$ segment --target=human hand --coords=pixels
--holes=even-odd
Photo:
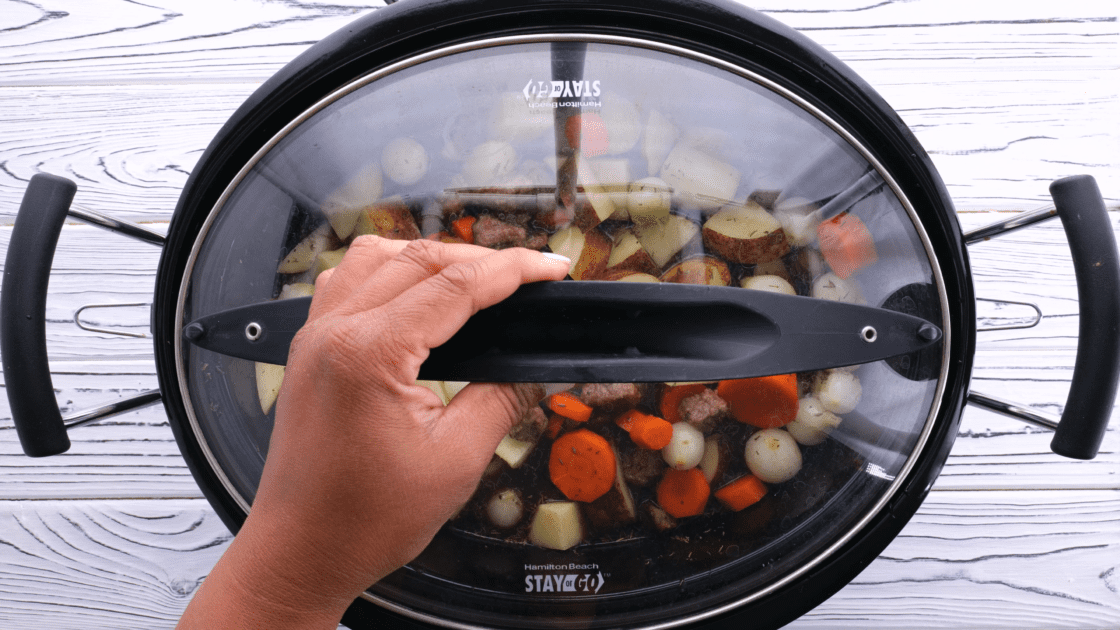
[[[470,384],[446,406],[433,392],[414,382],[428,351],[449,339],[474,312],[503,300],[524,283],[565,277],[570,264],[523,248],[495,251],[474,246],[363,237],[355,240],[340,266],[319,276],[307,323],[293,341],[261,482],[249,516],[241,531],[190,607],[205,613],[207,600],[237,592],[239,598],[267,600],[273,609],[265,623],[284,621],[306,627],[316,622],[332,628],[351,601],[369,586],[419,554],[443,524],[471,496],[498,442],[544,392],[538,385]],[[228,581],[234,590],[222,594],[206,586]],[[214,628],[215,617],[196,617],[189,609],[183,620],[203,619]]]

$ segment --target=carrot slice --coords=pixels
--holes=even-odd
[[[763,482],[753,475],[748,474],[733,481],[719,489],[714,494],[715,498],[726,507],[733,511],[739,511],[761,500],[767,494],[767,489]]]
[[[445,231],[441,231],[425,237],[430,240],[447,243],[465,243],[466,241]]]
[[[576,396],[569,392],[560,392],[551,396],[548,400],[548,406],[551,410],[560,415],[578,422],[586,422],[590,417],[592,413],[592,408],[584,403]]]
[[[673,425],[664,419],[647,414],[643,414],[633,420],[632,427],[629,432],[632,440],[639,447],[652,450],[660,450],[669,444],[673,435]]]
[[[845,279],[860,270],[875,263],[878,259],[876,249],[871,235],[865,224],[857,217],[849,213],[844,213],[822,223],[817,227],[821,253],[836,275]]]
[[[710,488],[702,472],[697,468],[678,470],[670,468],[666,470],[657,488],[657,499],[660,506],[671,515],[678,518],[700,514],[704,509],[710,494]]]
[[[700,383],[695,383],[668,387],[663,393],[660,404],[660,410],[663,418],[671,423],[681,422],[684,419],[680,416],[679,407],[680,403],[686,398],[702,392],[706,386]]]
[[[795,419],[798,409],[798,396],[797,379],[795,373],[762,377],[721,381],[717,387],[717,394],[728,402],[731,413],[738,421],[765,429],[781,427]]]
[[[473,226],[477,219],[473,216],[467,215],[453,221],[451,225],[453,233],[467,243],[474,243]]]
[[[554,413],[550,417],[544,433],[544,435],[550,439],[555,439],[559,434],[563,426],[563,417]]]
[[[604,154],[609,150],[609,132],[601,116],[595,113],[584,113],[569,117],[566,123],[565,132],[570,146],[579,147],[584,156],[592,157]]]
[[[635,421],[645,415],[647,415],[636,409],[630,409],[622,414],[615,420],[615,424],[625,431],[629,433],[633,427]]]
[[[579,429],[560,436],[553,444],[550,454],[549,468],[550,478],[558,489],[569,499],[575,501],[590,502],[607,493],[614,483],[616,475],[616,460],[613,450],[605,438],[587,429]]]

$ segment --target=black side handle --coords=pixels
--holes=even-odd
[[[1077,285],[1079,304],[1079,337],[1073,377],[1065,408],[1051,445],[1053,452],[1070,458],[1091,459],[1096,456],[1108,425],[1120,378],[1120,268],[1115,237],[1099,188],[1092,176],[1080,175],[1057,180],[1051,184],[1050,191],[1070,245]]]
[[[48,281],[58,237],[77,187],[71,180],[48,174],[37,174],[32,177],[23,198],[9,244],[0,294],[0,350],[6,389],[14,422],[24,452],[31,457],[48,456],[68,451],[70,443],[53,388],[46,349],[45,318]]]

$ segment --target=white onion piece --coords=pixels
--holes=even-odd
[[[673,433],[669,444],[662,449],[662,455],[665,462],[672,467],[679,470],[683,470],[696,467],[703,457],[705,449],[705,438],[702,432],[685,422],[678,422],[673,424]]]
[[[745,458],[747,466],[756,477],[767,483],[782,483],[794,477],[801,470],[802,458],[796,440],[784,429],[766,429],[757,432],[748,439],[745,450]]]
[[[761,275],[742,279],[741,284],[742,288],[780,293],[791,295],[797,295],[794,287],[787,281],[779,276],[773,275]]]
[[[817,240],[817,228],[820,222],[819,217],[812,212],[817,208],[804,198],[791,198],[782,201],[774,210],[774,216],[780,221],[787,238],[791,245],[799,247],[809,246]]]
[[[854,410],[861,400],[862,394],[862,388],[859,378],[853,373],[842,370],[830,370],[825,377],[818,381],[813,392],[827,411],[838,414],[848,413]]]
[[[817,445],[824,441],[831,431],[837,427],[841,421],[840,417],[824,408],[821,402],[814,397],[805,397],[800,400],[797,416],[793,421],[784,427],[800,444],[808,446]]]
[[[462,169],[462,174],[465,185],[470,186],[480,186],[493,185],[501,181],[513,172],[517,165],[518,156],[516,151],[510,143],[502,141],[489,141],[476,146],[465,159]]]
[[[551,396],[555,393],[559,393],[562,391],[567,391],[572,388],[576,387],[576,383],[570,382],[542,382],[541,384],[544,388],[544,396],[547,397]]]
[[[816,279],[813,284],[811,291],[811,297],[854,304],[861,304],[865,301],[857,284],[850,280],[843,279],[829,271]]]
[[[511,489],[505,489],[495,494],[488,503],[486,509],[489,520],[497,527],[505,529],[511,528],[521,521],[524,514],[524,506],[518,491]]]
[[[401,185],[412,185],[421,180],[428,171],[429,165],[429,160],[427,152],[419,142],[407,137],[398,137],[389,142],[383,149],[381,159],[383,173],[393,181]]]

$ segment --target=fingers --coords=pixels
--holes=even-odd
[[[363,235],[355,238],[339,266],[321,272],[315,282],[315,294],[309,314],[309,321],[316,319],[324,313],[332,311],[348,299],[353,292],[375,272],[397,255],[408,245],[408,241],[386,239],[370,235]]]
[[[531,406],[535,405],[543,399],[546,390],[539,384],[533,383],[499,384],[486,383],[472,383],[456,395],[447,406],[444,415],[446,422],[441,423],[440,428],[453,434],[453,443],[475,448],[488,457],[500,441],[510,430],[512,426],[522,419]]]
[[[388,260],[368,274],[358,285],[353,287],[348,298],[334,310],[338,315],[348,315],[372,309],[388,302],[413,286],[439,273],[449,266],[459,263],[470,262],[495,254],[494,250],[468,244],[449,244],[426,240],[417,240],[409,242]]]
[[[428,349],[438,347],[452,337],[473,313],[502,301],[524,283],[546,280],[560,280],[568,274],[569,263],[563,259],[552,258],[528,249],[507,249],[467,262],[456,263],[424,281],[411,287],[376,311],[367,311],[361,314],[375,323],[379,320],[393,322],[393,337],[405,346],[401,349],[422,360],[426,357]]]

